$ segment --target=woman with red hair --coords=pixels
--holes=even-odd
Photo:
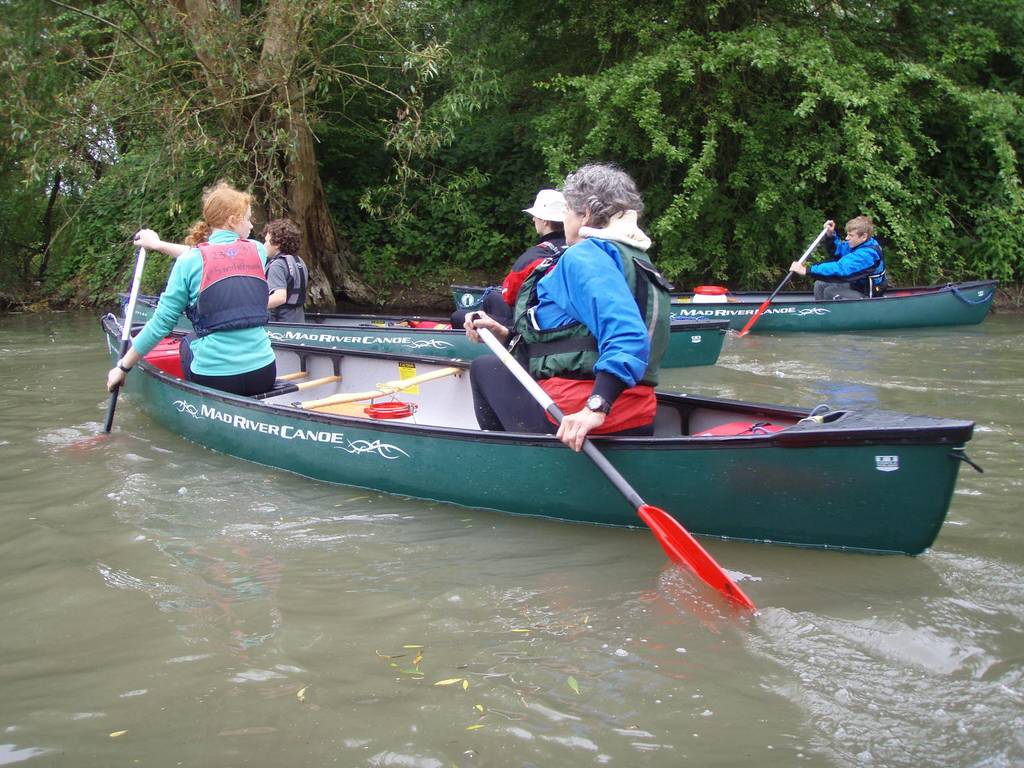
[[[186,378],[199,384],[235,394],[249,396],[273,389],[276,376],[276,361],[266,330],[268,290],[264,273],[267,257],[263,244],[247,238],[251,232],[251,196],[221,182],[206,191],[203,197],[203,219],[193,229],[194,241],[202,241],[176,259],[154,315],[134,339],[131,348],[108,373],[108,391],[123,383],[126,373],[170,332],[183,312],[190,318],[195,330],[195,338],[183,343],[183,367]]]

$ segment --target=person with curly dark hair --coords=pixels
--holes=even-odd
[[[269,259],[266,274],[270,292],[268,306],[271,321],[301,323],[305,321],[304,308],[308,287],[308,269],[298,254],[301,244],[300,231],[294,222],[286,217],[269,222],[263,229],[263,238]]]

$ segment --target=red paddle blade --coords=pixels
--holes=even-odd
[[[693,570],[703,581],[746,608],[756,610],[755,605],[729,577],[706,551],[682,525],[664,510],[645,503],[637,509],[638,514],[650,528],[669,557]]]
[[[764,302],[763,302],[738,334],[738,337],[742,337],[746,335],[759,318],[769,306],[771,300],[770,298]]]

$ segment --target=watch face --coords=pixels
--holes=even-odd
[[[586,405],[588,409],[605,413],[609,410],[607,402],[599,395],[593,395],[588,398]]]

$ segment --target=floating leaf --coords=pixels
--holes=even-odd
[[[422,650],[415,655],[413,662],[412,662],[414,666],[418,666],[422,660],[424,656]]]
[[[379,650],[375,650],[375,654],[379,657],[385,659],[389,659],[402,658],[407,654],[390,655],[381,653]]]
[[[482,704],[478,704],[474,705],[474,709],[475,709],[482,713],[484,712],[484,708]]]
[[[467,731],[471,731],[479,729],[486,727],[486,724],[473,724],[475,725],[471,725],[466,728]]]
[[[468,690],[469,684],[467,679],[463,679],[462,684],[462,686],[464,690]]]
[[[405,649],[421,649],[425,647],[426,646],[421,645],[411,644],[407,644],[402,646]]]
[[[306,693],[307,687],[304,687],[297,692],[296,697],[299,702],[305,702],[306,698]]]
[[[515,633],[529,633],[531,630],[527,628],[523,629],[524,628],[518,628],[516,629],[512,629],[511,631]]]
[[[579,685],[577,681],[573,676],[569,676],[567,680],[567,684],[569,688],[573,690],[577,695],[581,695]]]
[[[416,668],[408,668],[406,669],[402,669],[399,671],[403,674],[412,675],[423,677],[424,673],[420,669]]]
[[[120,730],[118,731],[114,731],[109,734],[110,738],[117,738],[127,733],[127,730]]]
[[[465,679],[460,677],[461,678],[451,678],[439,681],[434,683],[435,686],[445,686],[450,685],[461,682],[466,682]]]

